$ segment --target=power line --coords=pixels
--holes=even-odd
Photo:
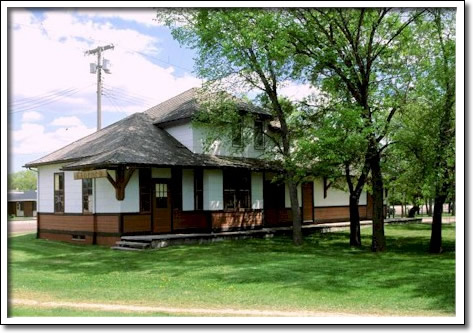
[[[82,88],[76,89],[74,89],[74,91],[58,96],[55,97],[57,98],[47,100],[42,102],[43,103],[38,103],[34,105],[30,105],[22,108],[19,109],[21,110],[11,111],[7,112],[10,114],[20,113],[32,110],[61,100],[67,97],[69,97],[76,94],[81,91],[91,86],[93,84],[89,84],[88,86]]]
[[[155,98],[134,92],[132,92],[132,93],[122,88],[117,87],[113,87],[106,85],[104,86],[108,88],[103,88],[110,90],[110,91],[125,94],[131,97],[134,97],[140,99],[158,103],[161,101]]]
[[[119,96],[113,95],[108,92],[105,92],[104,95],[105,96],[114,100],[115,102],[120,103],[125,107],[125,105],[128,106],[136,106],[138,105],[137,104],[137,102],[129,100],[128,100],[125,98]],[[138,106],[143,107],[145,109],[149,108],[151,104],[147,104],[141,103]]]
[[[107,93],[104,93],[104,95],[110,102],[117,112],[122,113],[127,113],[122,109],[121,108],[121,107],[117,105]]]
[[[133,104],[146,104],[144,105],[150,104],[150,102],[145,100],[122,93],[118,95],[114,92],[112,90],[106,89],[104,87],[104,91],[106,91],[109,95],[128,103]]]
[[[44,93],[36,95],[31,97],[27,97],[18,99],[14,99],[14,101],[7,104],[10,107],[17,105],[29,104],[36,101],[33,100],[38,99],[50,98],[47,96],[55,95],[67,92],[68,91],[74,90],[73,86],[72,88],[62,89],[56,89],[49,92]]]
[[[76,93],[80,89],[74,89],[64,93],[63,93],[36,101],[25,105],[15,106],[9,107],[12,109],[20,110],[29,109],[40,107],[51,102],[58,100],[58,98],[67,97],[72,95]]]

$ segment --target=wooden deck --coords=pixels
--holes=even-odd
[[[272,237],[276,235],[287,235],[291,234],[292,227],[276,227],[272,228],[264,228],[251,230],[233,231],[228,231],[205,233],[168,234],[148,235],[122,236],[120,241],[112,248],[122,250],[140,250],[152,248],[161,248],[174,245],[191,244],[199,244],[226,240],[231,239],[266,238]],[[350,227],[350,222],[331,222],[333,223],[310,224],[301,226],[304,235],[319,233],[332,232],[346,229]],[[410,223],[421,223],[422,218],[398,218],[394,219],[386,219],[385,224]],[[361,226],[370,226],[373,221],[360,221]]]

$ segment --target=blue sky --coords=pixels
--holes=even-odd
[[[169,30],[154,20],[155,9],[76,9],[38,10],[10,9],[9,36],[9,109],[9,172],[19,171],[25,163],[35,160],[91,133],[96,130],[96,76],[89,73],[89,64],[96,61],[96,57],[83,55],[86,50],[113,43],[116,49],[104,52],[104,58],[110,60],[112,74],[103,76],[102,117],[102,128],[135,112],[140,112],[193,87],[199,86],[202,82],[194,73],[194,51],[180,46],[172,37]],[[287,96],[304,95],[310,90],[308,86],[290,84],[285,90]]]

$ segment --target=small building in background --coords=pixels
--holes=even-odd
[[[37,190],[24,191],[26,192],[18,191],[8,191],[8,216],[14,215],[18,217],[35,217],[37,212]]]

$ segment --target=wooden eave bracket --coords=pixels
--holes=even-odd
[[[135,170],[135,168],[131,168],[119,167],[116,171],[116,180],[113,179],[107,171],[107,178],[108,180],[112,185],[115,189],[116,195],[116,199],[120,201],[124,200],[125,196],[125,189],[131,177]]]
[[[323,182],[324,196],[324,200],[327,196],[327,192],[330,187],[331,187],[332,183],[333,182],[328,182],[327,177],[323,177]]]

